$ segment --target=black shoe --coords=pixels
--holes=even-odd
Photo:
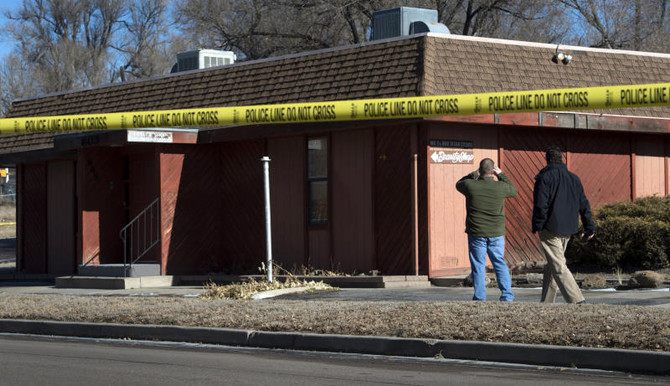
[[[581,300],[583,301],[580,301],[575,304],[580,305],[586,304],[586,300]]]

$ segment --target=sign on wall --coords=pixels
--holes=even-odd
[[[474,146],[472,141],[463,141],[440,139],[429,139],[430,153],[430,162],[433,164],[473,164],[474,156],[473,150]]]
[[[433,147],[448,148],[469,149],[473,149],[473,141],[458,141],[454,140],[434,139],[429,139],[429,146]]]
[[[445,148],[443,149],[430,149],[430,159],[432,164],[472,164],[474,159],[474,155],[472,150],[452,149]]]
[[[153,131],[146,131],[128,130],[127,135],[127,141],[130,142],[158,143],[173,143],[173,136],[171,132]]]

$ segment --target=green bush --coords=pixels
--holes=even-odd
[[[642,269],[661,269],[670,266],[670,197],[663,197],[653,196],[641,198],[633,202],[622,202],[603,206],[594,210],[594,219],[597,229],[596,235],[591,241],[583,242],[576,237],[570,242],[566,255],[569,261],[583,265],[592,265],[600,268],[609,269],[623,268],[627,270]]]

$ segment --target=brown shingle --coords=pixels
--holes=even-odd
[[[547,45],[491,43],[485,39],[430,38],[426,38],[426,79],[432,79],[431,87],[423,89],[424,95],[437,95],[450,90],[461,90],[467,93],[486,91],[515,91],[552,88],[563,88],[665,82],[670,82],[670,56],[655,56],[617,51],[595,50],[564,50],[573,55],[573,61],[569,65],[558,64],[551,61],[556,48]],[[638,109],[622,109],[606,113],[643,116],[670,117],[670,106]]]

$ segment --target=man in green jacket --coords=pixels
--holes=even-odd
[[[504,198],[513,197],[518,193],[515,186],[499,168],[495,167],[493,160],[486,158],[480,162],[479,169],[460,179],[456,185],[457,190],[465,196],[467,213],[466,222],[466,229],[474,290],[473,300],[486,300],[485,267],[487,253],[493,266],[501,293],[500,301],[511,301],[515,298],[511,290],[511,277],[504,258],[505,244],[504,236],[505,230]]]

